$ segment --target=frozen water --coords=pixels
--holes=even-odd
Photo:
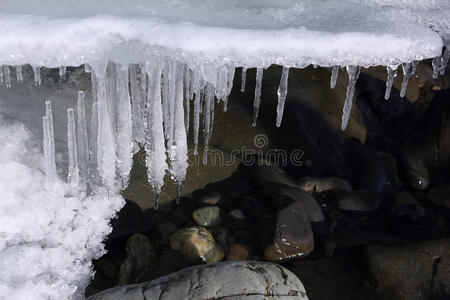
[[[288,82],[289,68],[285,67],[283,67],[282,72],[280,84],[277,92],[278,98],[277,113],[276,122],[276,126],[279,127],[281,126],[281,123],[284,110],[284,105],[286,98],[287,94]]]
[[[259,114],[259,110],[261,99],[262,83],[263,73],[263,69],[261,68],[257,68],[256,73],[256,77],[255,94],[253,106],[254,110],[254,113],[252,126],[256,126],[257,119]]]
[[[352,104],[355,88],[356,82],[359,76],[360,71],[360,67],[358,66],[347,66],[348,80],[348,85],[347,90],[346,97],[343,110],[342,119],[341,130],[345,130],[347,126],[349,117],[351,112]]]
[[[390,97],[390,95],[393,84],[394,79],[397,77],[397,67],[393,67],[390,66],[386,67],[387,71],[387,75],[385,95],[385,100],[388,100]]]
[[[339,67],[337,66],[333,66],[332,71],[332,73],[330,83],[330,88],[333,89],[335,88],[338,75],[339,69]]]
[[[410,78],[412,74],[411,69],[412,71],[412,64],[410,63],[404,63],[402,64],[403,76],[402,86],[401,89],[400,96],[403,97],[405,96],[408,83]]]

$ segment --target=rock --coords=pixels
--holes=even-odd
[[[209,265],[203,265],[191,267],[158,279],[136,285],[116,288],[104,291],[88,298],[88,300],[112,300],[119,299],[130,300],[163,299],[179,300],[184,299],[227,299],[231,300],[248,299],[290,299],[307,300],[306,292],[301,282],[293,273],[281,266],[267,262],[245,261],[230,261]]]
[[[153,218],[147,214],[135,203],[126,199],[126,205],[118,212],[117,218],[111,219],[111,225],[113,230],[108,237],[106,243],[110,247],[123,246],[131,235],[137,233],[147,233],[153,229],[155,222]]]
[[[224,253],[220,246],[218,245],[209,231],[202,227],[191,227],[187,228],[183,228],[172,235],[170,244],[172,249],[177,250],[190,260],[194,262],[198,262],[200,261],[208,263],[214,263],[222,260]]]
[[[153,280],[162,276],[165,276],[171,273],[176,272],[184,268],[191,266],[191,265],[181,253],[175,250],[169,249],[164,251],[159,255],[155,265],[145,275],[143,279],[145,281]]]
[[[428,169],[425,162],[419,157],[412,157],[411,154],[403,154],[402,160],[405,167],[405,180],[407,185],[412,188],[418,190],[423,190],[427,189],[430,184],[430,177]]]
[[[197,200],[199,204],[204,205],[214,205],[218,204],[222,196],[221,195],[221,194],[215,191],[212,191],[208,193],[199,197],[199,199]]]
[[[101,273],[106,279],[111,280],[115,279],[117,273],[117,269],[116,265],[112,262],[102,257],[96,261],[94,261],[95,269]]]
[[[122,262],[119,273],[119,284],[124,285],[133,282],[138,282],[153,265],[156,259],[156,252],[154,248],[149,239],[145,236],[141,234],[136,234],[131,236],[127,242],[126,249],[127,256],[124,262]]]
[[[296,187],[296,185],[286,174],[283,169],[277,167],[275,166],[264,165],[260,166],[255,166],[253,171],[254,173],[254,182],[259,185],[263,186],[269,183],[279,183],[287,186]]]
[[[204,227],[213,227],[219,225],[221,221],[220,218],[220,209],[219,207],[211,206],[206,206],[208,207],[203,207],[198,209],[194,211],[192,215],[197,224]]]
[[[273,244],[266,248],[264,254],[265,259],[271,261],[283,261],[306,256],[312,252],[314,248],[314,237],[309,219],[301,202],[296,200],[292,204],[278,212],[274,237]]]
[[[351,191],[351,185],[345,180],[340,178],[334,177],[315,178],[313,177],[301,177],[297,182],[298,187],[302,190],[308,193],[319,193],[332,190],[335,191]]]
[[[245,215],[244,214],[241,210],[237,209],[230,211],[229,214],[232,218],[239,220],[241,220],[245,219]]]
[[[450,240],[439,240],[435,241],[428,241],[407,245],[390,247],[372,246],[367,247],[366,251],[367,259],[371,272],[377,280],[379,286],[379,290],[386,294],[385,299],[389,296],[399,300],[440,299],[449,299],[450,295]]]
[[[436,206],[448,209],[450,209],[450,187],[447,185],[444,185],[440,186],[431,188],[429,192],[427,194],[427,199]]]
[[[165,223],[158,224],[157,228],[159,236],[164,243],[169,243],[170,241],[171,236],[180,229],[179,227],[174,224],[170,222],[163,222]]]
[[[405,191],[402,191],[396,195],[389,207],[390,212],[395,215],[399,217],[407,217],[411,220],[415,221],[419,219],[424,216],[425,212],[424,208],[417,202],[411,194]]]
[[[196,225],[192,219],[192,213],[197,207],[196,201],[191,198],[181,197],[178,202],[174,200],[171,204],[172,208],[168,216],[170,221],[179,227],[191,226]]]
[[[397,163],[395,157],[389,154],[382,152],[368,151],[362,156],[359,168],[360,172],[357,187],[360,190],[364,190],[381,193],[385,193],[389,195],[398,187],[401,185],[397,172]]]
[[[374,211],[378,209],[380,205],[382,200],[381,196],[377,193],[363,190],[347,192],[342,193],[337,196],[336,201],[338,208],[345,211],[356,212],[370,212]]]
[[[226,257],[226,260],[246,260],[248,259],[250,254],[249,251],[249,247],[244,245],[238,244],[232,244],[231,246],[230,244],[230,248],[229,252]]]
[[[284,196],[293,200],[301,202],[303,206],[305,211],[311,222],[321,222],[325,220],[325,218],[321,209],[314,197],[303,191],[297,188],[281,187],[274,191],[275,195],[280,196]]]

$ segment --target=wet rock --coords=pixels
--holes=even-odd
[[[199,204],[204,205],[214,205],[218,204],[221,198],[221,194],[215,191],[212,191],[208,193],[199,197],[197,201],[198,201]]]
[[[442,185],[442,186],[433,187],[427,194],[427,199],[436,206],[448,209],[450,209],[450,186],[446,185]]]
[[[163,222],[165,223],[158,224],[157,229],[159,235],[164,244],[165,243],[169,243],[170,239],[173,234],[174,233],[180,229],[179,227],[174,224],[170,222]]]
[[[380,291],[384,292],[386,298],[391,297],[395,299],[405,300],[434,299],[449,299],[450,295],[450,240],[440,240],[423,242],[409,245],[389,247],[371,246],[367,247],[366,251],[367,259],[371,271],[378,283]]]
[[[407,185],[412,188],[418,190],[425,190],[430,184],[430,177],[428,169],[425,162],[419,157],[414,157],[409,154],[404,154],[402,158],[405,169],[405,180]]]
[[[405,191],[402,191],[396,195],[390,204],[389,209],[391,213],[399,217],[407,217],[411,220],[415,221],[419,219],[424,216],[425,212],[424,208],[417,202],[411,194]]]
[[[237,209],[230,211],[229,214],[232,218],[239,220],[241,220],[245,219],[245,215],[244,214],[241,210]]]
[[[211,206],[206,206],[208,207],[203,207],[198,209],[194,211],[192,216],[198,225],[205,227],[211,227],[219,225],[221,221],[220,216],[220,209],[219,207]]]
[[[300,280],[291,272],[283,267],[272,263],[251,261],[231,261],[208,265],[203,265],[191,267],[150,282],[141,283],[137,285],[111,289],[92,296],[87,300],[111,300],[116,299],[133,300],[156,299],[228,299],[232,300],[245,299],[290,299],[307,300],[306,292]]]
[[[226,260],[246,260],[248,259],[250,254],[249,251],[249,247],[244,245],[238,244],[232,244],[231,246],[230,244],[230,248],[229,252],[226,257]]]
[[[325,220],[325,218],[321,209],[314,197],[303,191],[297,188],[283,187],[274,190],[275,195],[279,197],[279,196],[283,196],[293,200],[293,201],[297,201],[301,202],[303,206],[305,211],[311,222],[321,222]]]
[[[359,180],[357,186],[358,189],[387,194],[392,194],[395,189],[401,186],[397,171],[397,163],[395,157],[389,154],[382,152],[369,151],[365,153],[361,159],[359,170],[360,168]]]
[[[314,248],[314,237],[309,219],[301,202],[295,200],[292,204],[278,212],[274,237],[273,244],[266,248],[264,254],[265,259],[271,261],[283,261],[306,256],[312,252]]]
[[[191,198],[182,197],[178,202],[174,200],[171,204],[172,208],[168,216],[170,221],[179,227],[191,226],[195,224],[192,218],[192,213],[197,207],[196,201]]]
[[[149,270],[145,275],[143,279],[145,281],[153,280],[162,276],[165,276],[171,273],[176,272],[184,268],[191,266],[191,265],[181,253],[175,250],[169,249],[164,251],[159,255],[154,267]]]
[[[254,182],[259,185],[263,186],[269,183],[277,183],[282,184],[287,186],[296,187],[296,185],[287,175],[284,170],[275,166],[264,165],[260,166],[254,166]]]
[[[202,227],[191,227],[187,228],[183,228],[172,235],[170,244],[172,249],[177,250],[187,258],[193,262],[198,262],[200,261],[208,263],[214,263],[222,260],[224,253],[220,246],[218,245],[209,231]]]
[[[302,190],[308,193],[319,193],[332,190],[333,191],[351,191],[351,185],[345,180],[340,178],[334,177],[314,178],[316,177],[301,177],[297,182],[298,187]]]
[[[111,233],[108,237],[106,243],[109,247],[123,246],[131,235],[137,233],[147,233],[153,229],[155,222],[153,218],[147,214],[135,203],[126,199],[126,204],[119,212],[116,218],[111,220],[111,225],[113,229]]]
[[[336,198],[336,201],[338,208],[345,211],[356,212],[370,212],[374,211],[378,209],[380,205],[382,200],[381,196],[377,193],[363,190],[347,192],[339,194]]]
[[[124,285],[133,282],[138,282],[153,265],[156,259],[156,251],[153,246],[149,239],[145,236],[141,234],[136,234],[131,236],[127,242],[126,249],[127,254],[126,258],[122,263],[120,267],[119,274],[119,284]]]

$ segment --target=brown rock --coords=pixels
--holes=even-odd
[[[238,244],[233,244],[230,246],[230,250],[226,258],[226,260],[247,260],[249,257],[249,247],[244,245]]]
[[[271,261],[283,261],[306,256],[312,252],[314,248],[314,236],[312,232],[311,225],[301,202],[295,201],[290,205],[282,209],[278,212],[275,233],[273,244],[266,248],[264,255],[265,259]]]

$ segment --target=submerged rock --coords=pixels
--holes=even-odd
[[[266,248],[264,254],[265,259],[271,261],[281,261],[293,259],[306,256],[312,252],[314,248],[314,237],[309,219],[301,202],[296,201],[278,212],[274,237],[273,244]]]
[[[178,231],[172,235],[170,243],[172,249],[177,250],[183,254],[187,258],[193,262],[197,262],[201,261],[207,263],[214,263],[222,260],[224,254],[222,248],[218,245],[209,231],[202,227],[188,227],[190,228],[185,228]]]
[[[337,196],[336,200],[338,208],[345,211],[356,212],[370,212],[374,211],[378,209],[380,205],[382,200],[381,196],[377,193],[364,190],[357,191],[347,192],[341,194]]]
[[[306,292],[301,281],[291,272],[283,267],[272,263],[251,261],[230,261],[209,265],[194,266],[149,282],[107,290],[88,298],[88,300],[113,300],[117,299],[130,300],[161,299],[179,300],[184,299],[226,299],[233,300],[246,299],[250,300],[257,299],[289,299],[308,300]]]
[[[198,225],[206,227],[211,227],[219,225],[221,221],[220,218],[220,209],[219,207],[211,206],[206,206],[208,207],[203,207],[198,209],[194,211],[192,216]]]
[[[319,193],[331,190],[338,191],[351,191],[351,185],[345,180],[340,178],[334,177],[314,178],[316,177],[304,177],[297,180],[298,187],[302,190],[308,193]]]

